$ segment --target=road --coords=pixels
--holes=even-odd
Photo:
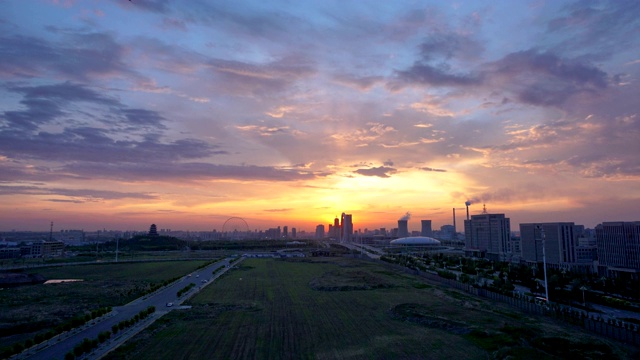
[[[366,255],[370,258],[375,259],[379,259],[380,255],[371,252],[367,249],[351,243],[340,243],[337,245],[340,245],[350,249],[353,250],[360,252]]]
[[[196,288],[206,285],[201,280],[206,280],[208,285],[212,279],[212,272],[221,267],[228,266],[232,258],[227,258],[193,272],[190,276],[185,276],[173,283],[151,294],[135,300],[126,305],[113,308],[113,316],[108,317],[92,326],[89,326],[70,336],[57,342],[53,341],[51,345],[44,348],[35,353],[21,356],[19,358],[24,359],[45,360],[58,359],[62,360],[67,353],[86,338],[91,340],[97,338],[100,332],[106,331],[110,332],[113,325],[117,324],[121,321],[130,319],[143,310],[151,306],[155,306],[157,313],[162,314],[174,309],[174,307],[166,307],[167,303],[171,302],[177,306],[183,301],[177,298],[177,292],[185,287],[192,282],[196,284]]]

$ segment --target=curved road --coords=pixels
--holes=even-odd
[[[121,321],[130,319],[143,310],[151,306],[155,306],[156,313],[163,314],[173,309],[173,307],[166,307],[167,303],[171,302],[177,306],[181,301],[176,297],[177,292],[192,282],[196,284],[196,289],[205,284],[201,281],[206,279],[208,284],[216,277],[224,272],[217,273],[215,277],[211,273],[221,267],[229,265],[234,259],[228,258],[210,265],[204,268],[194,271],[191,276],[187,275],[167,286],[151,294],[135,300],[126,305],[113,308],[113,316],[107,318],[91,326],[81,329],[79,332],[57,342],[54,340],[50,341],[50,345],[33,354],[22,354],[16,358],[23,359],[37,359],[39,360],[64,359],[65,355],[86,338],[91,340],[97,338],[100,332],[108,331],[110,332],[113,325],[117,324]],[[159,317],[154,315],[154,319]]]

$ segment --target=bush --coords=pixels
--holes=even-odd
[[[37,345],[38,344],[44,341],[45,340],[44,338],[44,334],[38,334],[34,337],[34,341]]]
[[[73,352],[68,352],[65,356],[64,360],[75,360],[76,357]]]
[[[84,352],[83,347],[81,345],[77,345],[73,350],[73,354],[77,357],[81,356]]]
[[[442,277],[448,279],[456,280],[457,278],[456,274],[452,272],[444,270],[440,270],[437,272],[440,277]]]
[[[19,343],[15,343],[13,347],[14,354],[16,354],[21,353],[24,349],[24,348],[23,344]]]

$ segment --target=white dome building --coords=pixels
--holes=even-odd
[[[395,239],[390,242],[391,245],[426,246],[437,246],[442,243],[440,241],[430,237],[423,237],[407,237]]]

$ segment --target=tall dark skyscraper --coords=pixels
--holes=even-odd
[[[340,241],[346,242],[350,242],[352,241],[353,229],[352,216],[353,215],[349,214],[342,213],[341,220],[341,232]]]

